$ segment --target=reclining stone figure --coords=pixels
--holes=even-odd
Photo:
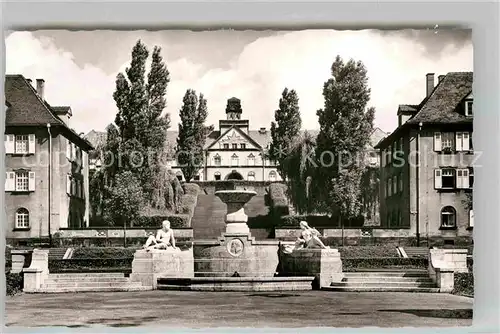
[[[309,227],[307,221],[300,221],[299,225],[302,231],[300,237],[296,240],[295,245],[288,245],[284,246],[283,252],[289,254],[296,250],[300,249],[309,248],[315,248],[326,249],[330,247],[324,245],[324,244],[319,238],[320,234],[321,235],[317,229]]]
[[[170,221],[166,220],[162,222],[162,228],[158,230],[156,236],[150,235],[143,247],[145,250],[149,251],[153,249],[174,249],[178,250],[179,248],[176,247],[174,235],[173,231],[170,227]]]

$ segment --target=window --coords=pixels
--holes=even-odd
[[[241,143],[240,146],[241,149],[246,149],[246,144],[245,143]]]
[[[233,154],[231,158],[231,165],[234,166],[238,166],[239,164],[239,159],[237,155],[235,154]]]
[[[270,171],[269,174],[269,180],[271,181],[275,181],[276,179],[276,172],[274,171]]]
[[[392,194],[392,181],[390,177],[387,181],[387,196],[391,196]]]
[[[238,148],[238,144],[234,143],[232,145],[232,149],[237,149]]]
[[[454,148],[454,138],[453,133],[449,132],[445,132],[447,133],[442,133],[442,141],[441,145],[443,151],[444,150],[448,149],[453,150]]]
[[[456,226],[456,212],[454,208],[450,206],[445,206],[441,211],[441,227],[446,228],[455,228]]]
[[[466,101],[465,104],[465,115],[468,116],[473,116],[473,101]]]
[[[229,144],[225,143],[227,144],[223,144],[223,148],[225,149],[229,149]]]
[[[201,180],[200,179],[200,175],[198,174],[194,176],[194,180],[197,181]]]
[[[474,179],[474,169],[473,167],[469,167],[469,187],[471,188],[473,187]]]
[[[248,175],[247,179],[250,181],[255,181],[255,172],[251,171],[248,173]]]
[[[214,179],[217,180],[221,180],[221,176],[220,172],[215,172],[214,175]]]
[[[221,159],[220,155],[216,154],[214,157],[214,165],[216,166],[220,166],[221,164]]]
[[[435,172],[435,187],[436,189],[447,188],[455,188],[455,170],[453,169],[436,169]]]
[[[29,189],[29,176],[28,172],[22,171],[18,171],[20,172],[16,172],[16,191],[28,191]]]
[[[457,169],[456,174],[457,172],[457,178],[456,185],[457,183],[457,188],[464,189],[468,189],[469,187],[469,169]]]
[[[457,132],[456,135],[456,150],[459,151],[469,151],[470,149],[470,136],[469,132]]]
[[[15,227],[19,229],[24,229],[29,228],[29,211],[25,208],[19,208],[16,212],[16,218]]]
[[[255,156],[252,154],[251,153],[248,157],[248,165],[253,166],[255,165]]]
[[[28,135],[16,135],[15,140],[15,153],[18,154],[25,154],[29,152],[29,146],[28,139]]]

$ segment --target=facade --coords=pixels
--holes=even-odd
[[[27,239],[49,239],[61,228],[75,228],[88,226],[89,214],[88,152],[93,148],[90,144],[68,126],[72,114],[71,107],[52,107],[44,99],[44,79],[37,79],[36,88],[32,86],[31,81],[20,75],[6,75],[5,87],[6,113],[5,145],[6,151],[6,179],[5,184],[6,236],[8,241],[14,239],[20,243]]]
[[[388,228],[406,228],[410,230],[410,235],[415,236],[418,244],[425,244],[438,239],[452,243],[459,239],[471,241],[473,224],[473,210],[469,209],[467,203],[472,192],[474,170],[472,166],[474,159],[472,143],[473,105],[472,82],[473,74],[469,72],[453,72],[439,76],[437,85],[434,84],[434,73],[426,74],[426,96],[419,105],[400,105],[398,111],[399,126],[396,130],[379,142],[376,148],[380,150],[381,161],[380,172],[380,214],[382,226]]]

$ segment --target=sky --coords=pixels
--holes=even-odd
[[[114,120],[117,110],[112,96],[115,88],[115,80],[118,73],[123,72],[130,62],[132,46],[141,38],[151,52],[156,45],[160,47],[171,78],[166,94],[167,104],[165,112],[170,113],[172,128],[176,130],[183,97],[188,88],[206,96],[209,113],[207,125],[213,124],[217,127],[219,119],[224,119],[227,99],[233,97],[240,98],[243,110],[242,119],[249,119],[251,129],[269,128],[284,87],[296,90],[304,129],[319,129],[316,110],[323,107],[323,83],[331,77],[330,68],[336,56],[363,62],[367,68],[371,97],[369,105],[376,108],[375,126],[389,133],[397,127],[397,109],[399,104],[419,104],[425,94],[425,75],[432,72],[438,75],[459,71],[473,71],[473,51],[471,30],[446,30],[437,28],[433,30],[300,30],[296,31],[234,30],[193,31],[183,30],[143,31],[120,31],[104,30],[86,31],[50,30],[8,32],[6,39],[6,74],[21,74],[33,80],[40,78],[45,79],[45,99],[52,105],[70,105],[73,112],[70,125],[78,132],[101,131]]]

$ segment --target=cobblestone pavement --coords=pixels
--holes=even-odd
[[[101,326],[114,327],[158,326],[198,328],[203,327],[316,327],[322,326],[333,327],[361,327],[366,326],[389,327],[437,327],[468,326],[472,325],[473,299],[446,294],[414,293],[364,293],[313,291],[301,292],[285,292],[273,293],[146,291],[141,292],[87,293],[48,294],[26,294],[10,297],[6,301],[6,315],[5,324],[10,327],[61,326],[72,328]]]

